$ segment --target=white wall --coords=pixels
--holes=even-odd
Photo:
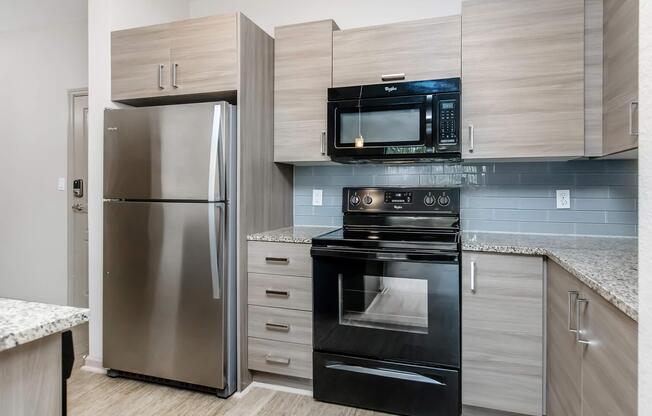
[[[278,0],[272,1],[250,0],[190,0],[190,15],[194,17],[238,11],[243,13],[271,35],[275,26],[332,18],[343,29],[419,19],[430,17],[451,15],[461,13],[461,0],[405,0],[399,1],[377,0],[321,0],[317,1],[297,0]]]
[[[639,47],[640,51],[639,72],[639,132],[639,281],[639,384],[638,388],[639,396],[639,415],[652,415],[652,255],[652,103],[652,28],[649,23],[652,19],[652,0],[640,0],[639,24],[640,38]]]
[[[398,4],[394,1],[357,0],[353,1],[335,0],[306,1],[292,0],[265,1],[257,0],[231,0],[225,1],[209,0],[89,0],[89,91],[90,95],[89,130],[89,266],[90,270],[89,301],[91,311],[90,334],[90,363],[101,363],[102,353],[102,168],[103,108],[114,106],[110,99],[110,31],[164,22],[186,18],[237,11],[242,12],[272,35],[274,26],[307,21],[334,18],[341,28],[347,28],[460,13],[460,0],[404,0]]]
[[[67,193],[57,190],[57,178],[67,176],[68,110],[67,90],[87,87],[87,28],[85,0],[61,0],[61,9],[55,11],[53,2],[46,0],[16,2],[4,2],[0,7],[0,78],[2,85],[0,109],[0,296],[60,304],[67,304],[67,220],[68,214]],[[42,12],[34,12],[44,5]]]

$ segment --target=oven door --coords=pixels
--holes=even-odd
[[[460,274],[458,254],[449,252],[409,252],[364,250],[340,247],[313,247],[313,291],[314,337],[313,342],[315,351],[353,355],[370,358],[459,368],[460,363]]]
[[[433,95],[428,95],[415,96],[337,101],[328,102],[328,139],[329,154],[333,157],[374,157],[386,155],[421,154],[433,151]]]

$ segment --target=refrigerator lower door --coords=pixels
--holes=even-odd
[[[156,202],[108,202],[104,203],[103,350],[104,366],[111,369],[224,390],[227,384],[229,358],[232,354],[228,332],[229,290],[228,286],[225,237],[227,232],[225,220],[226,208],[222,203]]]

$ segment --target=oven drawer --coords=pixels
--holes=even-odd
[[[283,243],[251,241],[248,244],[248,272],[297,276],[312,277],[312,260],[310,254],[311,245],[307,244]]]
[[[315,352],[313,356],[313,396],[317,400],[387,412],[399,414],[456,416],[460,414],[460,406],[459,371],[453,370],[396,363]]]
[[[307,311],[302,311],[286,309],[265,307],[249,305],[248,310],[248,333],[251,337],[309,345],[312,345],[312,313]]]
[[[304,345],[249,337],[248,342],[248,369],[308,379],[312,379],[312,347],[308,345]]]
[[[277,307],[307,311],[312,311],[312,280],[304,277],[273,275],[268,274],[248,273],[248,303],[252,305]]]

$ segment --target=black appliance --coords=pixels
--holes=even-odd
[[[343,193],[343,228],[313,239],[311,252],[313,259],[313,389],[314,399],[399,414],[447,416],[459,415],[461,410],[460,366],[461,346],[461,305],[459,189],[427,188],[344,188]]]
[[[344,163],[430,161],[439,160],[461,160],[460,131],[460,78],[438,80],[419,81],[333,88],[328,88],[328,153],[332,160]]]

